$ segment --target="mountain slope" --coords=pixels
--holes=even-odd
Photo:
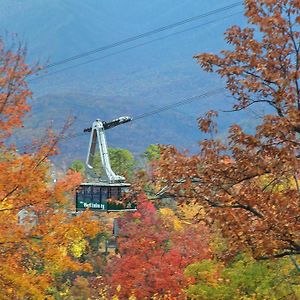
[[[202,93],[207,90],[218,88],[223,85],[222,81],[214,75],[204,73],[192,58],[194,54],[205,51],[216,52],[227,47],[223,39],[223,33],[228,26],[237,23],[243,25],[244,21],[240,7],[226,12],[221,12],[172,30],[103,52],[48,70],[46,76],[37,77],[30,81],[30,88],[35,92],[32,101],[32,119],[28,118],[26,135],[30,136],[35,128],[41,129],[52,120],[59,126],[69,113],[77,117],[73,130],[77,132],[88,126],[97,118],[112,119],[125,114],[136,116],[167,104]],[[226,0],[210,1],[178,0],[138,0],[116,0],[112,1],[96,0],[43,0],[2,0],[0,4],[0,32],[17,32],[22,40],[27,43],[29,60],[33,62],[39,60],[43,63],[50,63],[124,39],[187,18],[205,13],[230,4]],[[149,143],[175,144],[183,148],[195,148],[196,143],[201,137],[197,130],[196,118],[209,109],[223,110],[225,97],[219,96],[201,100],[195,103],[146,118],[125,127],[112,130],[109,136],[113,146],[125,147],[137,153],[144,150]],[[86,146],[83,140],[70,141],[62,145],[64,154],[75,157],[84,156]],[[221,120],[221,127],[225,129],[232,115]],[[97,59],[91,63],[75,66],[91,59]],[[138,47],[125,51],[127,47]],[[139,47],[140,43],[149,43]],[[61,72],[65,68],[71,68]]]

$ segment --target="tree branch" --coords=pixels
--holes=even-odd
[[[290,251],[290,250],[275,254],[271,255],[263,256],[258,257],[257,260],[266,260],[274,258],[281,258],[286,256],[295,255],[299,255],[300,253],[300,249],[296,251]]]

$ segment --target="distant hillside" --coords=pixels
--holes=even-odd
[[[203,72],[192,58],[194,54],[205,51],[216,52],[227,47],[222,34],[231,25],[244,23],[242,7],[210,16],[179,28],[112,49],[60,67],[47,70],[46,77],[30,80],[30,87],[34,93],[32,104],[32,117],[27,119],[25,133],[17,135],[19,144],[28,137],[38,134],[52,119],[57,127],[61,126],[69,113],[77,117],[73,130],[77,133],[91,125],[92,121],[97,118],[108,120],[124,115],[136,116],[167,104],[199,94],[206,90],[218,88],[224,84],[218,77]],[[209,1],[179,0],[115,0],[111,1],[97,0],[80,1],[76,0],[2,0],[0,4],[0,33],[9,41],[9,36],[5,32],[17,32],[28,48],[28,57],[30,61],[53,62],[121,40],[183,19],[202,14],[235,2],[222,0]],[[198,140],[202,138],[197,129],[196,118],[209,109],[221,110],[225,108],[225,96],[219,96],[206,99],[143,119],[110,131],[108,137],[111,146],[128,148],[135,153],[141,152],[151,143],[175,144],[182,149],[189,148],[195,151]],[[88,138],[81,137],[66,142],[62,145],[63,151],[62,159],[67,161],[85,156]],[[176,35],[140,47],[73,68],[73,66],[91,59],[98,59],[141,43],[164,37],[172,32]],[[222,133],[231,120],[239,117],[226,114],[220,119]],[[177,33],[195,26],[199,26],[182,33]],[[65,67],[70,69],[55,74]],[[245,115],[246,124],[249,117]]]
[[[25,124],[25,128],[17,131],[16,136],[13,141],[19,146],[26,144],[31,139],[41,136],[46,128],[51,124],[58,130],[62,127],[68,116],[76,116],[75,122],[67,134],[70,135],[83,133],[83,129],[90,126],[95,119],[99,118],[108,121],[120,116],[127,115],[135,117],[147,112],[153,111],[160,104],[152,105],[141,102],[133,102],[130,98],[122,97],[108,97],[85,94],[72,94],[58,95],[52,94],[40,97],[34,100],[32,112],[26,117]],[[193,152],[198,151],[198,142],[202,139],[207,137],[198,131],[196,118],[205,112],[208,107],[221,109],[224,96],[220,95],[206,99],[200,99],[191,103],[186,105],[184,111],[179,107],[131,122],[107,131],[108,146],[128,149],[137,155],[141,154],[149,144],[171,144],[175,145],[181,149],[189,149]],[[60,148],[62,152],[55,160],[61,164],[69,165],[74,159],[85,159],[89,140],[89,134],[82,134],[75,138],[64,140],[60,143]],[[219,134],[222,139],[225,135],[229,124],[235,121],[247,128],[253,128],[257,122],[252,115],[245,113],[224,113],[220,112],[220,130]]]

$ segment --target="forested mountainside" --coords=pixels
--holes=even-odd
[[[242,7],[235,7],[202,18],[171,30],[161,32],[145,38],[85,57],[81,59],[49,69],[29,81],[30,87],[34,91],[32,103],[34,119],[26,122],[28,137],[38,134],[51,121],[59,128],[68,115],[74,115],[77,119],[72,130],[77,133],[89,126],[95,118],[110,119],[126,114],[133,117],[171,103],[221,87],[224,83],[215,76],[203,73],[193,58],[195,54],[205,51],[213,52],[226,47],[222,33],[234,22],[244,24]],[[18,33],[18,39],[27,43],[28,59],[33,62],[39,61],[42,66],[97,48],[188,18],[215,10],[232,4],[222,0],[215,3],[188,0],[142,1],[90,1],[65,0],[44,1],[30,0],[25,2],[16,0],[1,2],[0,19],[0,28],[3,36],[9,37],[11,33]],[[218,95],[195,101],[189,104],[154,115],[113,131],[109,135],[109,140],[113,146],[129,148],[136,153],[143,151],[149,143],[175,144],[183,149],[188,148],[196,150],[198,141],[201,137],[197,130],[197,118],[208,109],[222,110],[224,95]],[[85,155],[86,138],[78,137],[75,148],[68,143],[62,143],[63,153],[76,157]],[[222,130],[225,130],[228,119],[235,118],[240,121],[235,115],[223,114],[220,119]],[[20,145],[26,137],[23,132],[18,141]],[[254,116],[247,116],[246,124]],[[85,62],[96,59],[91,63]],[[33,9],[35,14],[30,14]]]

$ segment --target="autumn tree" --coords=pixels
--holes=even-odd
[[[159,145],[151,144],[146,148],[146,150],[143,154],[143,156],[146,160],[149,164],[150,163],[159,159],[160,157],[160,149]]]
[[[252,258],[245,255],[238,255],[230,264],[226,265],[219,261],[213,260],[205,260],[189,265],[185,271],[185,275],[190,279],[190,284],[186,291],[187,295],[192,299],[215,300],[225,300],[254,299],[258,300],[269,299],[299,299],[300,295],[299,282],[299,276],[298,272],[292,265],[288,258],[277,261],[257,261]]]
[[[210,257],[210,252],[208,234],[207,228],[203,225],[194,226],[183,224],[175,217],[174,213],[170,210],[157,211],[153,204],[142,196],[136,212],[132,213],[127,213],[119,222],[119,236],[118,241],[120,257],[113,258],[109,265],[107,270],[108,274],[107,280],[113,294],[118,295],[119,299],[129,299],[130,296],[134,296],[138,299],[175,299],[179,299],[184,298],[182,289],[186,286],[187,282],[184,277],[183,272],[185,267],[189,264]]]
[[[27,101],[31,94],[26,81],[28,76],[33,74],[35,70],[25,63],[25,51],[21,46],[8,49],[0,39],[0,242],[1,246],[0,257],[0,281],[1,299],[54,299],[54,292],[60,289],[58,279],[67,272],[86,271],[92,270],[88,263],[80,263],[79,259],[87,246],[87,237],[93,237],[99,230],[98,223],[90,220],[90,213],[85,213],[80,216],[72,217],[70,213],[73,207],[69,207],[70,200],[67,193],[72,192],[81,179],[78,173],[70,172],[55,184],[51,181],[49,157],[57,153],[57,143],[69,125],[63,128],[61,134],[56,134],[50,130],[41,140],[37,141],[23,153],[8,143],[7,138],[12,135],[13,129],[23,126],[22,118],[29,108]]]
[[[254,134],[247,133],[239,126],[234,124],[230,127],[227,142],[222,142],[213,137],[217,129],[214,119],[216,112],[208,112],[204,117],[199,119],[199,126],[202,131],[211,133],[212,138],[202,141],[200,155],[186,156],[172,147],[166,148],[161,156],[160,166],[157,172],[157,177],[176,192],[179,200],[183,201],[196,200],[206,207],[208,214],[205,221],[219,225],[233,253],[242,249],[250,252],[257,258],[279,257],[294,254],[300,254],[300,224],[299,211],[300,191],[299,187],[300,103],[299,74],[300,28],[300,2],[296,0],[246,0],[244,4],[249,26],[245,28],[234,26],[226,31],[225,38],[231,48],[223,51],[218,55],[206,53],[194,56],[203,69],[209,72],[215,72],[226,80],[228,91],[236,101],[232,109],[236,111],[244,110],[258,103],[269,105],[273,109],[273,113],[264,116]]]
[[[111,166],[114,172],[119,175],[123,176],[128,180],[132,179],[136,162],[133,155],[130,151],[126,149],[116,148],[108,148],[109,155]],[[100,154],[98,153],[97,152],[93,158],[93,165],[95,172],[98,176],[102,176],[104,171],[101,162]]]
[[[71,164],[69,168],[70,169],[81,174],[82,176],[83,177],[84,177],[85,171],[85,166],[84,162],[78,159],[76,160],[74,160]]]
[[[151,183],[153,176],[153,171],[155,168],[158,162],[160,155],[160,145],[150,144],[142,154],[141,157],[142,158],[141,165],[140,169],[136,173],[135,180],[139,182],[138,186],[144,186],[144,191],[149,194],[150,191],[154,189],[151,187]]]

